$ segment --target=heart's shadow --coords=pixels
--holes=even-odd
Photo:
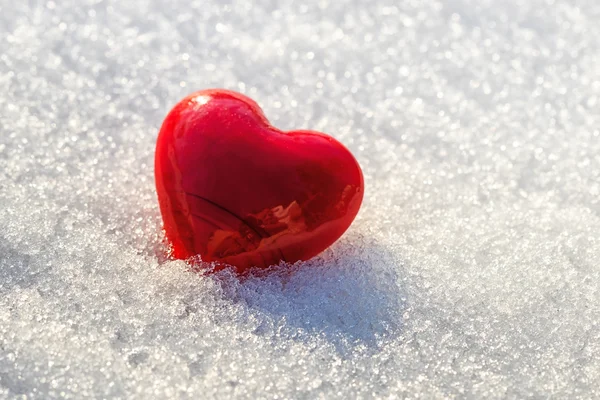
[[[317,339],[325,341],[335,347],[338,352],[344,354],[358,347],[376,350],[382,343],[399,335],[402,330],[402,316],[406,306],[405,294],[401,284],[402,261],[397,259],[386,247],[363,237],[354,236],[346,238],[315,259],[295,266],[280,266],[269,271],[241,279],[226,273],[218,278],[221,282],[226,301],[241,302],[253,323],[253,333],[262,336],[275,335],[295,340]]]

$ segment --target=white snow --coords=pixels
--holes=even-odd
[[[600,3],[596,0],[309,0],[297,1],[187,0],[104,0],[0,1],[0,398],[122,398],[126,399],[199,398],[600,398]],[[349,146],[364,168],[367,192],[359,217],[340,241],[313,261],[243,280],[227,273],[208,275],[189,272],[183,262],[164,260],[153,174],[154,145],[159,126],[171,106],[192,91],[215,86],[250,94],[277,127],[325,130]]]

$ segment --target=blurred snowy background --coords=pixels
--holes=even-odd
[[[596,0],[379,0],[233,1],[0,0],[0,398],[69,398],[430,398],[596,398],[600,396],[600,3]],[[360,216],[343,238],[318,258],[296,267],[291,275],[279,270],[243,281],[226,273],[207,276],[186,271],[185,264],[161,258],[160,220],[153,179],[153,153],[158,128],[169,109],[187,93],[212,86],[242,91],[257,100],[273,123],[282,129],[309,128],[328,132],[350,147],[364,168],[367,192]]]

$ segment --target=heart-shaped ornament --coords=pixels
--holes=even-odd
[[[302,130],[284,132],[270,125],[259,106],[251,99],[241,94],[224,90],[207,90],[197,92],[185,98],[173,108],[166,118],[159,133],[155,158],[155,175],[158,197],[166,234],[175,258],[184,259],[200,255],[203,261],[213,261],[234,266],[241,272],[251,267],[267,267],[283,261],[291,263],[312,258],[335,242],[349,227],[359,210],[364,194],[363,174],[355,158],[341,143],[324,133]]]

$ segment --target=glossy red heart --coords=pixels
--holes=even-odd
[[[313,257],[335,242],[348,228],[359,210],[364,192],[363,176],[357,161],[343,145],[331,137],[319,132],[301,130],[285,132],[271,126],[256,103],[242,94],[224,90],[204,90],[190,95],[175,106],[163,123],[158,138],[155,159],[155,174],[158,197],[166,234],[175,258],[185,259],[199,254],[204,261],[214,261],[232,265],[242,271],[250,267],[266,267],[284,261],[291,263]]]

